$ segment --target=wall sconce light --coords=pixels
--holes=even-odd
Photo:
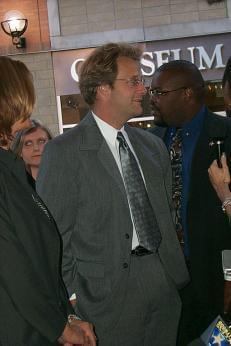
[[[25,48],[26,46],[26,39],[23,37],[21,37],[26,30],[28,25],[28,21],[21,12],[14,10],[7,12],[4,17],[2,23],[1,21],[1,26],[4,32],[8,35],[12,37],[12,43],[18,48]]]

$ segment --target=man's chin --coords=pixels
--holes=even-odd
[[[139,107],[133,108],[132,112],[130,113],[129,118],[128,120],[132,118],[139,117],[141,117],[143,113],[143,110],[141,106]]]

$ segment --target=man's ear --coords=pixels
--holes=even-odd
[[[99,95],[104,96],[104,98],[107,94],[108,96],[108,94],[111,89],[109,85],[107,84],[103,84],[99,86],[98,86],[97,90]]]
[[[187,97],[191,97],[193,95],[193,91],[192,88],[186,88],[185,90],[185,94]]]
[[[109,90],[110,88],[111,87],[107,84],[103,84],[98,87],[103,91]]]

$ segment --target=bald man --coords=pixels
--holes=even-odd
[[[223,213],[219,199],[209,180],[208,169],[216,154],[215,145],[211,147],[210,144],[215,137],[223,137],[226,152],[231,153],[231,119],[219,116],[209,111],[204,103],[204,82],[201,74],[195,65],[187,61],[179,60],[167,63],[158,68],[153,77],[150,93],[154,119],[157,127],[151,130],[163,139],[172,156],[172,164],[174,155],[180,155],[180,166],[177,162],[179,171],[173,178],[173,187],[175,178],[178,179],[178,196],[178,205],[176,209],[176,223],[180,236],[180,240],[191,278],[190,284],[181,291],[183,306],[178,338],[178,345],[182,346],[199,337],[217,315],[224,312],[224,286],[221,251],[225,249],[231,249],[231,233],[227,217]],[[176,135],[176,131],[180,136],[180,154],[173,147]]]

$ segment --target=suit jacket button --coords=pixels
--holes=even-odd
[[[126,239],[129,239],[130,237],[128,233],[126,233],[125,236]]]
[[[125,262],[124,264],[123,262],[123,267],[124,269],[128,268],[128,264]]]

